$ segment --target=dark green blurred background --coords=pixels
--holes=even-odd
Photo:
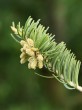
[[[11,33],[10,26],[12,21],[16,21],[16,24],[19,20],[23,26],[26,20],[30,15],[36,20],[40,18],[41,20],[41,24],[45,25],[46,27],[48,26],[50,27],[49,32],[55,34],[56,36],[55,38],[58,43],[62,41],[66,42],[67,46],[67,48],[72,50],[76,55],[78,59],[82,61],[82,0],[0,0],[0,110],[82,110],[82,93],[76,90],[68,90],[61,84],[55,79],[46,79],[36,76],[33,71],[29,70],[28,71],[27,65],[21,65],[19,56],[20,54],[20,45],[18,44],[11,38],[10,33]],[[81,86],[82,84],[82,69],[80,69],[79,82]],[[43,70],[39,71],[38,72],[45,75],[50,73],[44,68]]]

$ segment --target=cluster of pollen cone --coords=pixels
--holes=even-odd
[[[41,68],[43,68],[43,57],[40,53],[37,47],[36,49],[34,46],[34,41],[32,39],[28,38],[25,40],[21,40],[20,43],[22,47],[21,50],[20,60],[21,58],[20,63],[22,64],[26,62],[28,62],[28,68],[31,69],[36,69],[36,67]]]

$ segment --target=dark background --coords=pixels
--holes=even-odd
[[[67,44],[67,48],[72,50],[77,57],[77,59],[81,60],[82,62],[82,0],[0,0],[0,110],[82,110],[82,93],[76,90],[68,90],[61,84],[55,79],[45,79],[35,75],[34,71],[28,70],[27,65],[21,65],[19,56],[20,54],[20,45],[15,42],[10,35],[11,31],[10,27],[12,22],[14,20],[17,24],[19,20],[23,26],[26,20],[30,15],[36,20],[41,19],[41,24],[42,24],[47,27],[49,26],[50,27],[49,32],[55,34],[56,36],[55,38],[58,43],[62,41],[63,41]],[[80,85],[82,85],[82,66],[80,70],[79,81]],[[45,74],[50,73],[44,68],[43,70],[39,71],[38,72],[45,75]]]

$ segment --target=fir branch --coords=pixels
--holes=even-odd
[[[49,71],[53,72],[52,77],[36,74],[42,77],[49,78],[56,78],[59,82],[63,83],[66,88],[71,89],[75,89],[75,88],[79,90],[80,91],[82,91],[82,87],[80,87],[78,83],[78,79],[79,71],[81,63],[80,61],[77,61],[75,56],[71,51],[66,48],[66,44],[63,42],[62,42],[58,44],[55,42],[54,37],[52,34],[47,33],[48,29],[49,28],[45,29],[45,27],[43,25],[39,24],[40,20],[39,19],[36,23],[31,17],[29,17],[26,22],[24,28],[20,26],[20,21],[17,26],[18,27],[15,27],[15,23],[13,21],[11,28],[14,33],[12,36],[15,40],[21,44],[22,48],[21,47],[21,52],[22,52],[20,57],[21,59],[21,63],[29,62],[28,63],[28,68],[31,69],[36,69],[38,67],[39,69],[43,68],[44,65]]]

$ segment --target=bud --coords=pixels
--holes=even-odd
[[[23,52],[24,50],[24,48],[21,48],[20,51]]]
[[[38,48],[30,48],[34,51],[38,51]]]
[[[21,40],[20,43],[23,47],[24,45],[25,44],[27,43],[23,40]]]
[[[26,51],[26,53],[30,56],[34,56],[35,54],[32,50],[27,48]]]
[[[20,28],[18,32],[21,37],[22,35],[22,28]]]
[[[27,60],[29,61],[28,66],[29,69],[36,69],[37,65],[37,61],[35,57],[31,57]]]
[[[34,47],[34,43],[32,39],[29,38],[25,40],[27,41],[27,42],[30,47]]]
[[[38,66],[40,69],[43,68],[43,61],[39,61],[38,64]]]
[[[28,44],[24,44],[23,48],[24,49],[22,50],[26,52],[27,48],[28,50],[29,48]]]
[[[38,54],[37,59],[39,61],[43,61],[43,56],[40,54]]]
[[[21,64],[24,64],[26,61],[25,57],[24,59],[23,57],[20,61]]]
[[[16,34],[18,34],[17,29],[15,27],[11,26],[12,31]]]
[[[25,53],[23,51],[20,56],[20,58],[25,58]]]

